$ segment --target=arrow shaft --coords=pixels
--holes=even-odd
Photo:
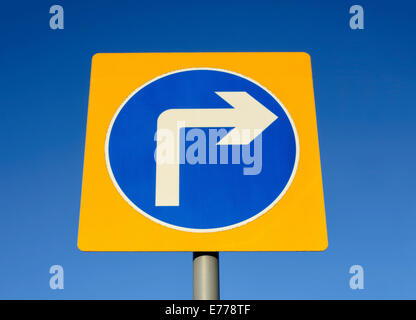
[[[184,124],[180,127],[234,127],[236,122],[236,110],[232,108],[227,109],[168,109],[159,116],[157,127],[160,128],[166,128],[176,126],[178,122]]]
[[[157,142],[156,153],[156,193],[155,202],[156,206],[179,206],[179,185],[180,175],[179,171],[180,167],[179,161],[180,147],[180,129],[187,127],[235,127],[235,109],[171,109],[167,110],[160,115],[157,122],[157,129],[156,138]],[[161,150],[160,145],[162,142],[161,132],[167,132],[170,137],[171,148],[166,151],[172,153],[169,157],[160,153],[167,150]],[[171,163],[160,160],[162,157],[172,159]]]

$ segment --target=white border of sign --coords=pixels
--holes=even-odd
[[[134,90],[123,102],[117,110],[111,121],[106,135],[105,146],[105,157],[107,169],[114,185],[118,192],[129,205],[145,217],[157,223],[167,227],[182,231],[199,233],[218,232],[235,228],[246,224],[258,218],[271,209],[284,196],[291,184],[295,176],[298,166],[300,152],[298,134],[294,122],[289,113],[281,101],[269,90],[257,82],[247,77],[235,72],[217,68],[204,68],[191,68],[176,70],[156,77]],[[295,164],[290,177],[285,187],[275,200],[260,212],[250,218],[238,223],[224,227],[217,228],[201,229],[190,228],[182,227],[170,224],[155,218],[145,212],[134,204],[124,193],[118,184],[113,174],[110,163],[108,151],[110,137],[113,125],[118,115],[126,103],[138,92],[145,87],[153,82],[170,75],[186,71],[194,71],[196,70],[207,70],[218,71],[231,74],[245,79],[260,87],[272,96],[282,108],[286,114],[290,122],[294,132],[296,144],[296,151]]]

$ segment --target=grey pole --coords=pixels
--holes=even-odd
[[[193,300],[219,300],[219,256],[218,252],[193,252]]]

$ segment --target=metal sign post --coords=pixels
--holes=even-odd
[[[193,300],[219,300],[219,252],[193,252]]]

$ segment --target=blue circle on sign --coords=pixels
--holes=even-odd
[[[116,188],[121,195],[134,209],[148,218],[165,226],[180,230],[194,232],[209,232],[226,230],[243,225],[259,217],[273,207],[283,196],[289,187],[296,172],[299,155],[299,147],[297,134],[293,121],[284,106],[271,92],[256,82],[242,75],[225,70],[205,68],[196,68],[176,71],[157,77],[137,89],[124,101],[115,114],[108,129],[105,150],[107,166],[111,178]],[[278,117],[262,133],[249,144],[245,145],[216,146],[216,157],[210,154],[209,143],[210,131],[221,127],[197,128],[205,137],[206,151],[202,155],[197,152],[198,159],[206,159],[195,164],[181,161],[179,183],[179,205],[171,206],[155,206],[156,174],[156,164],[155,160],[157,121],[161,113],[167,110],[176,108],[185,109],[229,109],[233,107],[215,92],[245,92]],[[184,128],[180,133],[185,143],[181,145],[181,155],[186,154],[189,149],[195,151],[195,145],[201,146],[200,135],[188,135],[189,131],[196,128]],[[230,132],[233,127],[225,127],[221,131]],[[233,161],[233,156],[240,161]]]

